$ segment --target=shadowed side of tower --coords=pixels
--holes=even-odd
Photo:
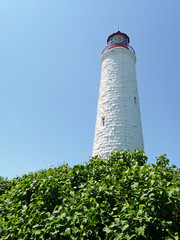
[[[140,112],[138,92],[137,86],[135,65],[136,61],[136,57],[133,48],[129,46],[129,37],[125,34],[119,31],[109,36],[107,41],[108,45],[102,52],[101,61],[102,67],[97,113],[95,132],[93,151],[93,156],[97,155],[106,156],[113,150],[128,149],[132,151],[136,148],[144,149]]]

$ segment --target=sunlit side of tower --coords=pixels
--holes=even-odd
[[[108,156],[112,150],[128,149],[132,152],[136,148],[144,149],[140,112],[139,101],[136,77],[136,71],[135,67],[136,59],[135,52],[131,46],[129,46],[130,38],[125,34],[118,31],[107,38],[107,46],[103,51],[101,57],[101,63],[102,65],[100,86],[95,131],[93,151],[93,156],[97,155]]]

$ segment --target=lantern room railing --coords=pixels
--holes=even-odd
[[[115,43],[109,45],[105,48],[104,49],[102,52],[103,55],[104,53],[105,52],[110,49],[117,47],[123,47],[130,50],[131,52],[135,54],[135,53],[134,49],[130,46],[125,44]]]

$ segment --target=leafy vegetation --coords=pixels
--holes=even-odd
[[[0,204],[0,239],[3,240],[66,240],[89,240],[107,239],[105,240],[134,239],[141,240],[146,239],[159,240],[163,239],[168,240],[172,239],[177,240],[180,238],[179,232],[180,226],[180,170],[173,166],[169,166],[169,161],[165,155],[158,157],[156,164],[146,164],[147,158],[144,152],[140,150],[136,150],[131,154],[125,150],[114,152],[106,159],[96,156],[84,165],[77,165],[71,168],[66,164],[59,167],[28,174],[14,179],[10,181],[0,178],[1,195]]]
[[[10,190],[10,189],[13,185],[13,181],[11,181],[6,178],[4,178],[0,176],[0,196],[4,193],[5,193],[6,190]]]

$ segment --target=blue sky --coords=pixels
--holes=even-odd
[[[118,29],[130,36],[130,45],[135,49],[137,60],[136,67],[141,113],[145,150],[150,162],[155,162],[155,157],[165,152],[171,163],[180,167],[179,157],[180,153],[180,59],[180,0],[171,1],[161,0],[156,1],[132,0],[100,0],[96,1],[80,0],[75,1],[71,0],[64,1],[54,0],[1,0],[0,5],[0,151],[0,175],[9,178],[46,168],[50,165],[57,166],[65,162],[71,166],[88,160],[92,153],[101,67],[100,60],[101,51],[106,47],[106,38]]]

